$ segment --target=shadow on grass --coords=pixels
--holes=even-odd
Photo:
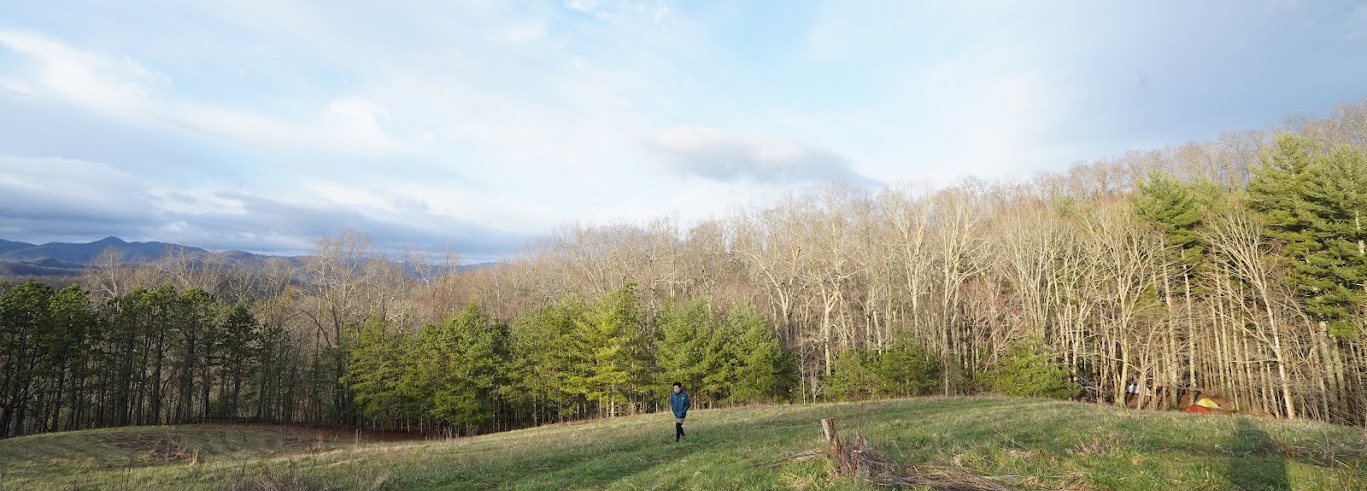
[[[1276,443],[1269,435],[1247,419],[1241,419],[1237,424],[1237,428],[1230,444],[1235,453],[1229,458],[1226,476],[1238,489],[1249,490],[1282,490],[1291,489],[1287,472],[1287,461],[1278,451]]]

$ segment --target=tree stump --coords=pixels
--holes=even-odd
[[[820,420],[827,440],[827,454],[835,465],[837,475],[847,477],[859,477],[860,465],[859,459],[861,451],[860,438],[856,435],[853,446],[848,446],[841,440],[835,420],[830,418]]]
[[[841,451],[841,447],[837,427],[834,419],[831,418],[821,419],[822,426],[827,443],[827,451],[830,456],[834,458],[839,458]]]

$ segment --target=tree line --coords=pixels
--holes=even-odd
[[[249,415],[261,419],[292,419],[298,407],[294,386],[279,383],[291,379],[281,375],[298,369],[294,362],[299,353],[284,340],[288,335],[279,327],[265,328],[243,305],[227,306],[214,301],[204,290],[194,289],[179,293],[168,286],[153,290],[138,288],[97,306],[78,284],[57,291],[34,281],[7,288],[0,298],[0,414],[0,436],[99,427],[184,422]],[[249,386],[253,397],[244,397]]]
[[[178,292],[169,284],[154,290],[137,288],[97,305],[78,284],[58,291],[35,281],[6,288],[0,301],[0,436],[98,427],[180,423],[235,419],[358,424],[452,434],[513,428],[598,415],[612,416],[657,410],[673,381],[687,383],[701,405],[786,401],[791,391],[792,359],[760,316],[742,307],[725,313],[702,301],[681,302],[667,306],[656,320],[648,320],[632,283],[589,303],[573,296],[522,317],[511,325],[493,319],[470,303],[448,319],[407,332],[377,314],[344,329],[342,342],[307,355],[308,346],[279,327],[262,324],[246,305],[222,303],[200,288]],[[351,420],[328,417],[340,389],[355,412]],[[346,360],[341,372],[332,362]]]
[[[759,316],[742,308],[725,314],[702,302],[670,304],[653,323],[646,318],[631,283],[590,303],[572,297],[520,317],[510,327],[487,316],[478,306],[469,305],[445,323],[424,325],[415,336],[391,329],[375,317],[362,326],[346,378],[354,389],[362,417],[385,426],[437,428],[466,434],[484,429],[503,429],[598,415],[611,416],[659,410],[673,381],[681,382],[693,392],[700,405],[764,402],[787,399],[791,384],[791,359]]]
[[[668,218],[641,224],[563,227],[510,262],[461,276],[460,297],[488,306],[497,316],[513,316],[572,291],[595,296],[626,280],[639,283],[647,309],[658,309],[676,297],[747,305],[763,315],[797,363],[796,401],[832,400],[851,392],[839,382],[842,363],[867,374],[878,374],[878,357],[906,347],[937,362],[939,369],[920,371],[938,378],[934,392],[947,395],[987,392],[1051,394],[1102,403],[1157,409],[1173,407],[1197,395],[1218,396],[1234,411],[1367,425],[1367,344],[1362,340],[1367,271],[1362,214],[1367,208],[1367,177],[1362,156],[1367,144],[1367,103],[1343,104],[1325,118],[1292,118],[1270,130],[1225,134],[1217,139],[1075,165],[1065,173],[1044,173],[1026,181],[986,182],[971,179],[943,188],[903,183],[872,191],[834,184],[789,195],[773,205],[685,225]],[[863,393],[894,394],[874,384]]]
[[[1328,118],[1293,118],[1278,127],[1089,163],[1022,181],[967,181],[945,187],[899,183],[876,191],[833,184],[792,194],[774,204],[685,225],[674,219],[603,226],[566,225],[495,266],[460,271],[455,257],[420,253],[380,254],[364,234],[350,230],[321,240],[313,256],[246,269],[176,255],[152,265],[129,265],[108,254],[75,287],[55,290],[31,283],[6,287],[0,323],[0,434],[233,416],[313,423],[399,426],[462,433],[655,410],[669,381],[684,381],[706,405],[774,400],[804,402],[899,395],[997,393],[1054,396],[1150,409],[1170,408],[1198,393],[1219,395],[1233,411],[1367,425],[1367,345],[1362,338],[1367,274],[1362,213],[1367,207],[1367,103],[1342,105]]]

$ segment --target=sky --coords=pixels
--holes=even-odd
[[[1079,2],[949,1],[404,1],[382,2],[265,0],[84,2],[0,0],[0,238],[33,242],[93,240],[108,236],[269,253],[307,253],[318,239],[351,227],[368,233],[380,250],[457,251],[470,262],[505,257],[561,225],[636,223],[667,216],[687,223],[731,214],[833,180],[871,189],[902,182],[952,183],[969,175],[985,179],[1024,178],[1084,161],[1215,137],[1222,132],[1264,128],[1292,115],[1326,115],[1336,103],[1367,98],[1367,1],[1213,1]]]

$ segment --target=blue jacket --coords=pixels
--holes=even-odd
[[[685,418],[691,402],[688,393],[682,390],[678,393],[673,393],[671,390],[670,400],[670,404],[673,412],[676,418]]]

